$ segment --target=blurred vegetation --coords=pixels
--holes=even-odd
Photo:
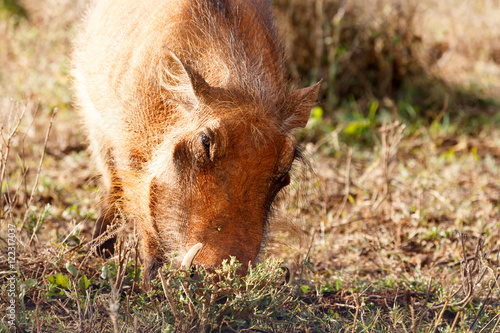
[[[417,50],[421,40],[414,31],[414,21],[416,6],[412,4],[405,5],[399,4],[385,8],[376,8],[361,2],[347,5],[345,1],[334,0],[318,1],[291,1],[277,0],[276,5],[289,16],[289,23],[293,30],[293,34],[287,34],[286,38],[291,38],[294,48],[288,48],[291,72],[295,79],[306,78],[314,82],[319,77],[324,77],[328,83],[324,87],[322,99],[327,107],[339,106],[340,99],[351,96],[356,99],[391,96],[397,93],[408,79],[424,74],[422,65],[418,59]],[[380,6],[388,6],[387,2],[380,2]]]
[[[300,82],[303,87],[324,78],[319,100],[327,118],[338,117],[339,112],[358,113],[357,118],[363,117],[363,122],[373,121],[364,117],[373,117],[374,103],[379,106],[377,119],[390,115],[399,117],[408,124],[429,125],[436,119],[467,124],[473,120],[473,126],[490,121],[493,114],[499,122],[498,109],[499,101],[481,94],[472,88],[450,85],[435,73],[434,66],[447,50],[447,43],[425,44],[418,26],[421,22],[422,4],[416,1],[396,1],[296,0],[273,0],[277,10],[278,24],[283,33],[288,54],[288,66],[293,82]],[[473,128],[463,129],[470,132]]]
[[[20,4],[18,0],[0,0],[0,13],[5,12],[9,15],[13,15],[14,17],[21,18],[25,18],[27,17],[27,13],[24,7]]]

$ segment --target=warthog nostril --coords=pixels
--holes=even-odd
[[[190,248],[188,251],[181,264],[181,269],[186,270],[187,270],[191,267],[193,259],[198,252],[203,246],[203,244],[201,243],[197,243],[197,244]]]

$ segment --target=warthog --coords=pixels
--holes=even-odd
[[[282,50],[273,23],[269,0],[102,0],[95,2],[85,20],[84,27],[76,41],[73,59],[73,71],[77,101],[90,144],[92,155],[102,176],[103,206],[94,237],[103,233],[119,212],[135,222],[141,230],[146,283],[156,276],[158,268],[176,252],[186,268],[193,264],[213,268],[232,255],[241,262],[245,272],[249,263],[257,260],[265,239],[271,205],[279,191],[289,184],[291,164],[300,155],[290,133],[292,129],[304,127],[317,97],[319,85],[293,91],[287,88]],[[100,251],[112,250],[114,239],[101,244]]]

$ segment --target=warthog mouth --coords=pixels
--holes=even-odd
[[[195,256],[198,252],[203,246],[203,244],[201,243],[197,243],[189,249],[183,260],[181,264],[181,269],[186,270],[190,269],[193,260]]]
[[[203,246],[203,244],[201,243],[197,243],[188,250],[185,256],[182,261],[180,268],[180,269],[184,270],[188,270],[191,268],[194,258],[199,251]],[[294,274],[294,270],[289,264],[285,263],[282,267],[283,270],[284,268],[285,273],[285,277],[284,282],[287,284],[292,282],[293,280]]]

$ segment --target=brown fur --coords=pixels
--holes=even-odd
[[[89,137],[92,154],[102,176],[105,195],[103,211],[95,236],[101,234],[111,222],[117,211],[122,211],[140,226],[146,265],[146,280],[154,278],[157,269],[175,250],[181,259],[190,247],[199,242],[204,246],[195,257],[194,264],[212,267],[233,255],[245,266],[256,261],[265,237],[267,220],[274,197],[289,181],[289,171],[296,155],[296,148],[289,134],[293,128],[305,126],[320,85],[291,92],[287,90],[283,68],[283,55],[275,33],[268,0],[105,0],[96,2],[86,19],[85,26],[76,43],[73,61],[75,88],[82,118]],[[112,249],[112,241],[102,246]]]

